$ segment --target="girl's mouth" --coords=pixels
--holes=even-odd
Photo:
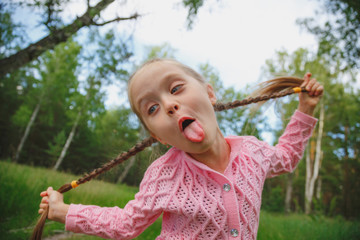
[[[182,124],[182,131],[184,131],[186,127],[188,127],[191,123],[195,121],[196,120],[191,119],[187,119],[183,121]]]
[[[179,120],[179,127],[184,136],[189,140],[193,142],[200,142],[204,140],[205,134],[203,129],[199,122],[194,119],[188,117],[184,117]]]

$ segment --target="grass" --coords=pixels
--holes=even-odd
[[[36,222],[38,216],[37,212],[40,199],[39,193],[50,185],[56,188],[79,177],[46,169],[14,164],[4,161],[0,161],[0,233],[1,239],[28,239]],[[305,215],[300,215],[293,214],[289,215],[268,213],[263,211],[261,214],[258,235],[258,240],[307,239],[345,239],[349,240],[354,239],[360,239],[360,223],[346,221],[341,218],[310,217]],[[64,194],[65,202],[97,205],[104,206],[115,206],[123,207],[127,202],[133,198],[138,188],[121,185],[117,185],[94,180],[91,183],[85,184],[76,189]],[[155,239],[159,234],[161,230],[161,219],[158,220],[136,239]],[[47,221],[43,236],[47,236],[64,232],[64,225],[56,222]],[[100,238],[82,235],[73,235],[70,239],[98,239]]]
[[[41,168],[37,168],[0,161],[0,236],[6,236],[6,239],[28,239],[39,216],[37,213],[41,198],[38,194],[49,186],[53,186],[56,190],[63,184],[79,178],[79,176],[72,175]],[[117,185],[94,180],[90,183],[85,184],[77,188],[64,194],[64,200],[68,203],[76,203],[106,206],[110,207],[115,206],[123,207],[129,200],[133,199],[135,194],[139,188],[122,185]],[[138,238],[141,239],[154,239],[159,235],[161,227],[161,219],[159,219]],[[43,236],[53,235],[64,231],[64,225],[56,222],[47,221]],[[99,238],[87,238],[86,239],[99,239]],[[85,239],[80,237],[79,239]]]
[[[360,222],[355,222],[345,221],[342,217],[334,218],[328,218],[321,216],[309,216],[302,214],[289,214],[291,215],[269,213],[262,211],[260,218],[260,224],[258,232],[258,240],[283,240],[287,239],[306,240],[310,239],[313,240],[327,240],[338,239],[355,240],[360,239]]]

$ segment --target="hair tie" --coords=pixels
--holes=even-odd
[[[71,184],[72,188],[75,188],[79,186],[80,185],[78,185],[76,180],[72,181]]]
[[[295,93],[299,93],[303,91],[302,90],[300,87],[294,87],[293,90]]]

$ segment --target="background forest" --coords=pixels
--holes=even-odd
[[[126,100],[112,108],[106,107],[107,88],[115,85],[124,90],[122,98],[126,99],[126,86],[129,75],[141,63],[134,61],[132,36],[117,33],[114,27],[118,24],[130,24],[142,15],[135,12],[129,15],[104,20],[101,15],[115,0],[83,1],[87,6],[84,14],[73,19],[63,19],[61,14],[70,0],[41,0],[23,1],[0,2],[0,160],[5,164],[29,166],[33,169],[43,168],[79,176],[100,166],[147,136]],[[356,0],[320,0],[322,9],[318,9],[318,16],[331,16],[325,21],[307,18],[299,19],[298,26],[314,35],[319,43],[316,49],[300,48],[293,52],[277,50],[273,58],[265,60],[261,79],[270,79],[280,75],[301,76],[310,71],[325,86],[325,93],[315,113],[319,121],[302,160],[295,172],[266,181],[263,194],[262,209],[269,212],[303,213],[312,216],[323,216],[358,221],[360,217],[360,111],[359,71],[360,67],[360,2]],[[255,112],[250,108],[241,108],[218,113],[218,121],[225,135],[254,135],[263,140],[265,132],[277,140],[297,106],[296,95],[264,106]],[[148,165],[167,148],[157,144],[98,178],[106,182],[137,187]],[[223,102],[245,98],[252,90],[250,86],[241,90],[224,86],[217,70],[209,63],[202,63],[197,69],[214,86],[218,99]],[[41,20],[37,27],[44,29],[44,37],[35,42],[30,42],[26,30],[13,16],[19,7],[41,12]],[[188,11],[188,16],[184,21],[188,29],[192,27],[199,11],[206,1],[198,0],[179,0],[180,5]],[[176,50],[168,44],[159,43],[159,46],[147,47],[144,60],[156,57],[176,57]],[[0,224],[5,226],[11,217],[10,209],[2,209]],[[9,178],[3,177],[8,165],[4,165],[0,177],[2,188],[11,186]],[[268,127],[274,113],[276,115],[277,127]],[[2,194],[2,203],[6,202]]]

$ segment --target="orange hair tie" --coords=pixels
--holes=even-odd
[[[294,87],[293,90],[295,93],[299,93],[303,90],[299,87]]]
[[[71,182],[72,189],[73,188],[75,188],[79,186],[77,183],[77,180],[76,182],[75,180]]]

